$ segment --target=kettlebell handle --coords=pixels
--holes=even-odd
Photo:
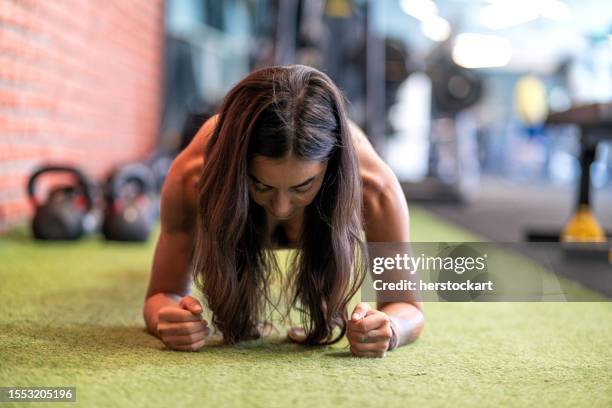
[[[124,166],[117,170],[110,179],[109,188],[110,197],[113,201],[118,198],[121,190],[128,181],[136,181],[141,186],[143,194],[153,194],[156,190],[156,182],[154,173],[149,167],[141,163],[132,163]]]
[[[29,197],[32,202],[38,205],[36,198],[36,189],[35,189],[37,180],[42,174],[53,172],[63,172],[72,174],[76,177],[78,186],[80,186],[85,199],[85,202],[87,211],[92,210],[94,205],[93,198],[92,185],[88,177],[84,173],[73,167],[68,166],[50,165],[45,165],[36,170],[29,179],[27,188]]]

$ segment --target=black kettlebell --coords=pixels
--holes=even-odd
[[[67,166],[43,166],[34,172],[30,178],[27,186],[29,198],[35,204],[35,213],[31,223],[31,227],[35,238],[45,240],[75,240],[95,231],[97,227],[97,220],[94,205],[94,186],[84,174],[75,168]],[[75,184],[56,188],[51,191],[43,202],[39,202],[36,196],[36,184],[40,176],[44,174],[61,172],[75,175]]]
[[[105,199],[106,203],[104,220],[102,231],[107,240],[141,242],[147,241],[155,223],[156,217],[155,201],[156,183],[155,176],[149,167],[140,163],[133,163],[121,167],[108,178],[106,186],[106,194]]]

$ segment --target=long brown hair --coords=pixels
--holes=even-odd
[[[305,208],[302,234],[291,264],[295,272],[285,293],[289,293],[288,306],[297,308],[306,334],[303,344],[333,344],[342,338],[346,331],[348,303],[362,284],[365,274],[365,249],[362,234],[362,197],[358,161],[349,130],[344,98],[328,76],[314,68],[296,65],[261,69],[250,74],[231,89],[221,105],[216,126],[206,147],[204,168],[199,183],[199,210],[197,234],[192,265],[196,286],[203,294],[213,315],[212,322],[223,334],[224,342],[231,344],[243,340],[257,338],[256,325],[271,301],[269,284],[274,272],[280,272],[274,254],[266,244],[268,235],[265,209],[249,198],[247,179],[248,162],[255,154],[280,159],[293,153],[299,159],[329,161],[321,188],[312,202]],[[334,328],[340,328],[340,334],[334,338]]]

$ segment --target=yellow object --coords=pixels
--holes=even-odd
[[[536,77],[531,75],[523,76],[517,83],[514,91],[515,102],[515,106],[519,116],[524,123],[528,125],[540,124],[544,122],[547,116],[548,112],[546,89],[542,81]]]
[[[603,230],[588,205],[581,205],[565,227],[562,233],[561,240],[564,242],[606,242],[606,237]]]
[[[352,0],[327,0],[325,7],[325,14],[328,16],[338,18],[345,18],[350,17],[353,13],[353,7]]]

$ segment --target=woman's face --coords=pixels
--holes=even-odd
[[[266,210],[269,215],[275,219],[282,220],[288,220],[301,215],[305,207],[312,202],[321,187],[327,167],[327,161],[321,162],[317,161],[301,160],[291,155],[281,159],[274,159],[263,156],[256,156],[250,161],[248,175],[248,187],[251,198]]]

